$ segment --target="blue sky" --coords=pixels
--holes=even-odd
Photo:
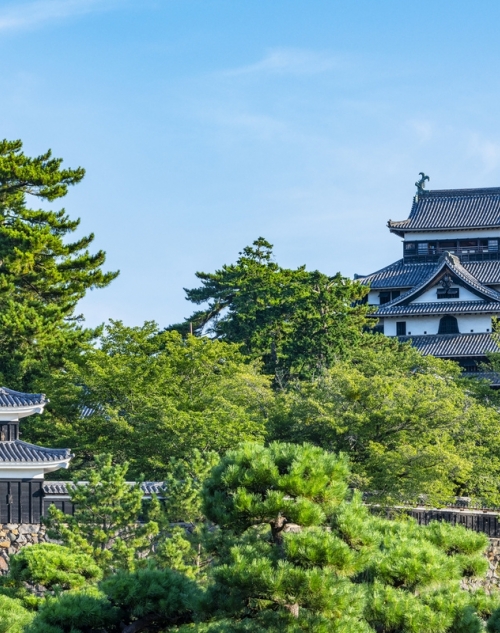
[[[70,166],[85,166],[88,176],[63,200],[68,213],[82,218],[82,231],[96,233],[95,245],[108,251],[107,268],[121,270],[121,275],[109,288],[89,293],[80,306],[91,326],[112,317],[134,325],[153,318],[162,325],[180,320],[192,311],[181,288],[196,285],[195,270],[210,271],[237,258],[238,252],[261,234],[274,244],[278,263],[348,275],[371,272],[400,257],[400,240],[387,231],[386,220],[407,218],[419,171],[430,174],[430,189],[500,186],[500,3],[486,0],[476,3],[453,1],[434,2],[303,0],[18,0],[13,3],[0,1],[0,137],[23,139],[27,153],[39,154],[49,147]]]

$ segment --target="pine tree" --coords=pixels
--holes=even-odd
[[[209,587],[206,608],[217,624],[200,626],[199,631],[330,631],[346,633],[353,631],[387,633],[402,631],[406,633],[477,633],[500,600],[498,596],[487,597],[483,592],[469,593],[460,589],[460,582],[465,577],[485,574],[487,562],[482,555],[487,543],[486,536],[444,524],[421,527],[412,520],[392,521],[372,516],[359,495],[348,491],[349,470],[346,459],[312,446],[273,443],[268,448],[251,443],[228,453],[213,471],[204,488],[204,506],[207,517],[219,525],[228,540],[228,547],[218,549],[219,560],[213,571],[213,584]]]
[[[185,334],[192,325],[196,334],[208,333],[224,341],[241,344],[242,350],[252,357],[262,360],[267,373],[275,376],[276,384],[283,385],[292,377],[309,377],[330,366],[338,356],[360,341],[369,308],[364,302],[369,288],[340,275],[328,276],[317,271],[307,271],[304,266],[294,269],[283,268],[274,261],[271,244],[261,237],[243,250],[235,265],[226,265],[213,273],[195,273],[201,284],[200,288],[186,289],[187,300],[198,305],[208,304],[206,308],[195,312],[185,323],[171,326]]]
[[[45,522],[48,527],[48,534],[76,551],[80,551],[92,556],[101,567],[108,573],[116,569],[133,569],[138,559],[142,558],[151,549],[153,537],[158,533],[158,525],[153,521],[140,524],[139,520],[143,507],[143,492],[139,482],[132,484],[125,479],[129,464],[113,465],[110,455],[101,455],[96,458],[96,463],[81,473],[87,481],[83,483],[76,481],[68,489],[69,495],[76,507],[73,515],[69,516],[51,505]]]
[[[105,273],[101,270],[106,257],[102,250],[92,255],[88,249],[94,238],[93,233],[70,242],[67,238],[79,227],[79,219],[71,219],[64,210],[33,209],[28,206],[28,196],[50,203],[66,195],[68,187],[80,183],[85,173],[82,168],[72,169],[61,168],[62,160],[53,158],[50,150],[35,158],[27,157],[22,150],[22,142],[2,140],[0,144],[0,371],[3,382],[20,389],[29,389],[39,375],[61,365],[62,357],[79,348],[91,337],[92,332],[83,328],[80,317],[75,313],[76,305],[89,289],[105,287],[117,276],[116,272]]]

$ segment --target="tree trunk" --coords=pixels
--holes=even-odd
[[[282,546],[283,542],[283,537],[282,533],[287,521],[286,517],[279,514],[275,520],[270,522],[271,529],[273,542],[278,546]]]

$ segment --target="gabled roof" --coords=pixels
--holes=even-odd
[[[489,333],[468,333],[464,334],[428,335],[399,337],[400,342],[408,341],[424,355],[430,355],[443,358],[455,358],[476,356],[477,357],[485,356],[488,352],[500,352],[500,345],[496,339],[496,335]]]
[[[427,263],[414,262],[410,263],[406,263],[401,259],[369,275],[364,276],[356,275],[355,278],[362,283],[367,284],[374,290],[391,288],[396,289],[409,288],[421,283],[432,271],[436,269],[439,264],[438,262]],[[489,261],[481,261],[465,262],[461,263],[462,267],[467,271],[482,284],[490,285],[500,285],[500,260],[493,260]]]
[[[15,463],[38,463],[57,462],[70,459],[72,457],[70,449],[54,449],[46,448],[24,442],[19,439],[14,441],[4,441],[0,442],[0,465],[2,462]]]
[[[364,276],[358,275],[353,276],[355,279],[364,284],[369,284],[372,289],[395,288],[410,288],[418,284],[430,274],[436,267],[437,263],[406,263],[401,259],[369,275]]]
[[[395,221],[389,220],[388,226],[392,232],[402,235],[406,232],[428,230],[490,228],[500,227],[500,187],[494,188],[426,191],[415,196],[409,218],[402,221]]]
[[[391,301],[383,305],[383,309],[385,309],[402,304],[406,305],[438,281],[448,271],[456,282],[467,287],[473,292],[484,300],[500,301],[500,293],[482,284],[475,278],[461,265],[458,257],[449,253],[444,253],[433,271],[416,286]],[[378,310],[376,314],[378,316]]]
[[[45,394],[33,394],[20,392],[9,389],[5,387],[0,387],[0,407],[22,407],[45,404],[49,401],[45,398]]]
[[[417,316],[447,314],[500,314],[500,302],[442,300],[437,302],[403,304],[403,305],[384,304],[378,308],[377,312],[368,316],[376,318],[384,316]]]

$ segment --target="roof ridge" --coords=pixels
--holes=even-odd
[[[500,187],[484,187],[480,188],[468,188],[456,189],[434,190],[423,190],[425,191],[418,194],[422,197],[433,196],[456,196],[465,195],[469,196],[478,195],[491,195],[496,194],[500,195]]]

